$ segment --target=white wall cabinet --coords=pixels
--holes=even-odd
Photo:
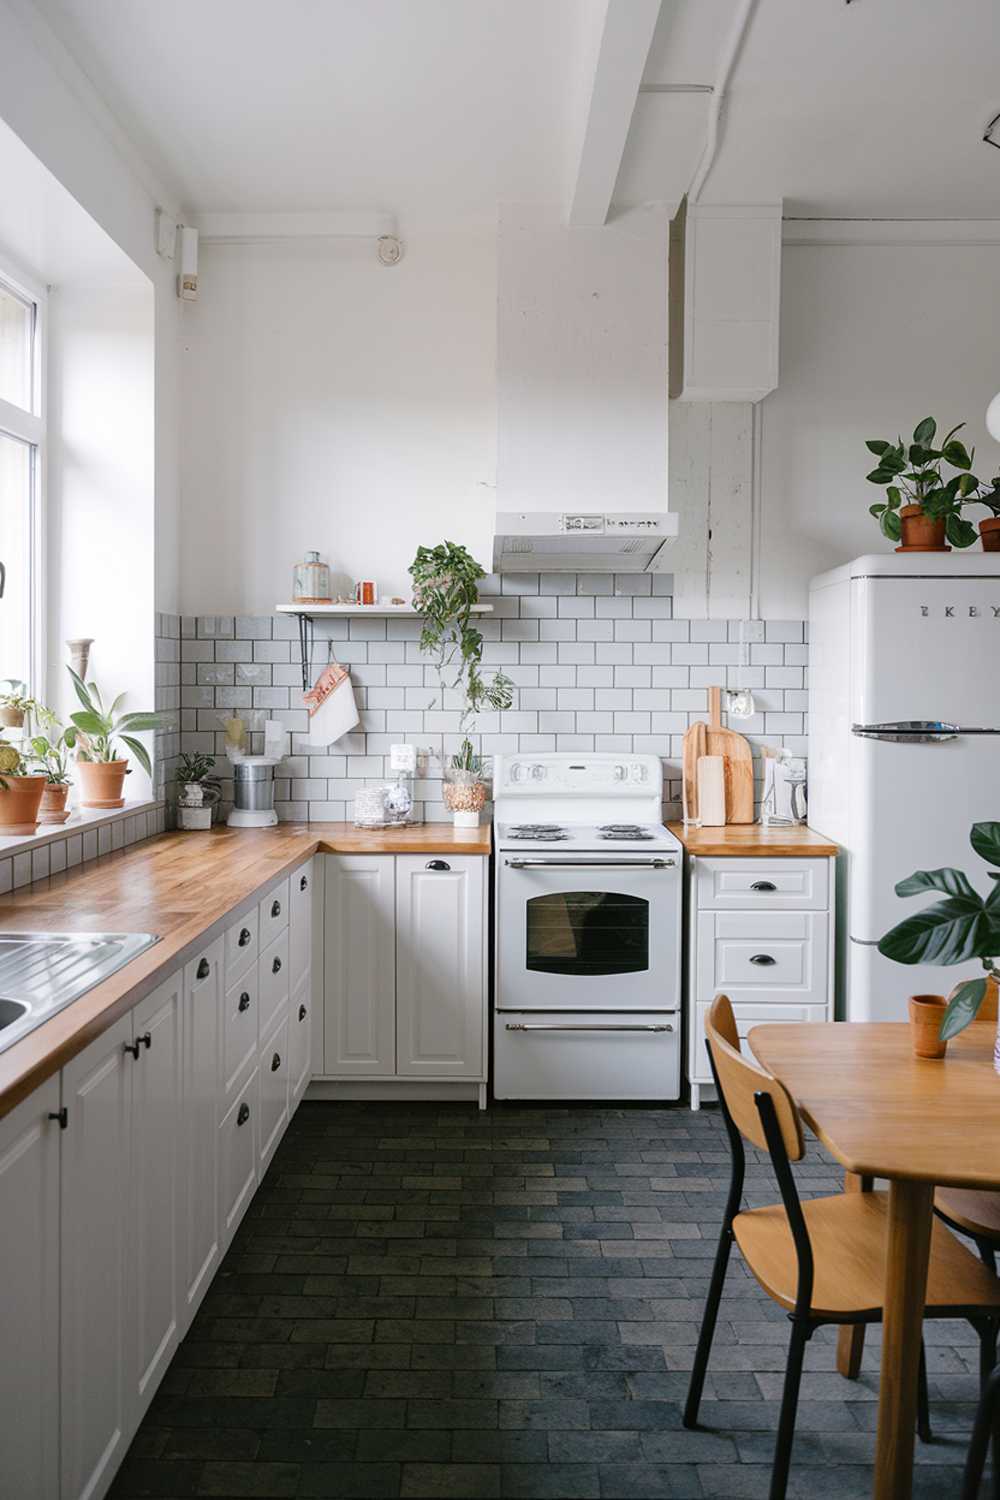
[[[59,1429],[59,1245],[60,1079],[54,1076],[0,1121],[0,1223],[2,1227],[3,1273],[0,1283],[0,1327],[3,1331],[4,1356],[0,1360],[0,1409],[2,1425],[0,1448],[0,1496],[55,1497],[59,1492],[59,1445],[55,1439]]]
[[[323,1079],[379,1086],[473,1084],[484,1106],[486,1075],[487,922],[485,868],[481,855],[330,855],[325,858],[325,959]]]
[[[811,1022],[833,1018],[833,860],[829,858],[756,858],[696,856],[688,858],[689,966],[686,1016],[688,1067],[692,1108],[699,1108],[704,1088],[716,1097],[705,1042],[704,1020],[714,996],[723,992],[730,998],[742,1044],[753,1026],[767,1022]]]

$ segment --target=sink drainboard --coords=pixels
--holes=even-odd
[[[159,940],[156,935],[145,933],[58,933],[0,932],[0,1052],[94,987]]]

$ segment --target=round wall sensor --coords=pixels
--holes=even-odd
[[[378,238],[377,245],[377,252],[380,262],[387,266],[393,266],[399,263],[403,255],[403,245],[401,240],[393,235],[383,235]]]

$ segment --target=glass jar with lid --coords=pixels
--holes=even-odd
[[[321,560],[319,551],[308,551],[303,561],[295,564],[293,572],[293,602],[305,604],[322,604],[331,602],[331,583],[329,566]]]

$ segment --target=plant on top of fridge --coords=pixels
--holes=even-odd
[[[986,994],[988,978],[1000,981],[997,964],[1000,953],[1000,822],[979,822],[972,826],[970,840],[973,850],[992,867],[988,873],[994,885],[986,897],[979,895],[963,872],[949,867],[915,873],[895,885],[896,895],[904,897],[928,891],[942,892],[944,897],[893,927],[880,941],[877,948],[885,957],[903,964],[931,963],[938,965],[952,965],[980,959],[985,977],[964,981],[954,991],[942,1018],[940,1033],[942,1040],[950,1039],[973,1021]]]
[[[980,481],[972,471],[975,449],[970,453],[956,435],[966,425],[962,422],[950,430],[936,446],[937,423],[933,417],[926,417],[918,423],[908,444],[900,437],[895,444],[883,439],[866,440],[866,447],[877,459],[876,467],[866,475],[867,481],[885,489],[886,500],[872,504],[869,508],[887,539],[897,542],[901,539],[907,508],[914,506],[931,521],[943,522],[948,542],[959,549],[971,546],[977,538],[976,528],[960,514],[964,506],[984,499],[993,489],[980,493]],[[957,471],[947,477],[946,469]]]

